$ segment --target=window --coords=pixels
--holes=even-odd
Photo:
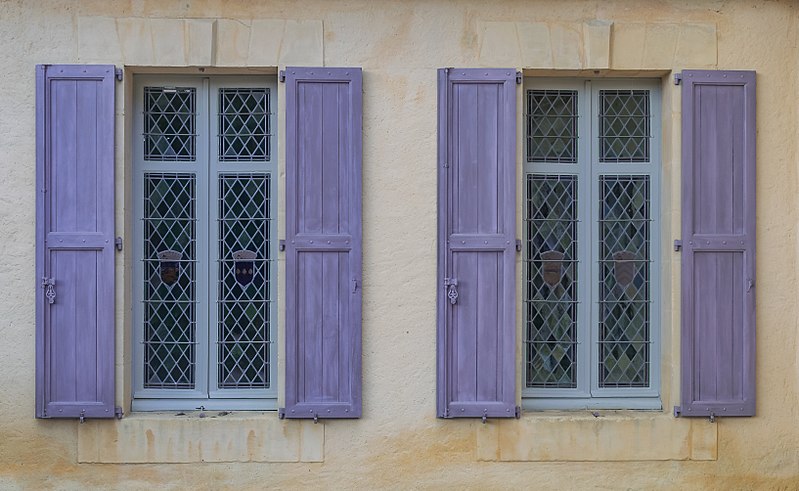
[[[657,81],[571,81],[528,79],[525,89],[524,232],[524,405],[532,409],[596,407],[600,408],[660,409],[659,390],[658,272],[659,216],[658,181],[660,171],[659,90]]]
[[[134,80],[134,228],[134,410],[183,409],[267,409],[276,407],[276,295],[276,153],[276,80],[262,77],[146,77]]]

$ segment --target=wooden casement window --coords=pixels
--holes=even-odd
[[[525,121],[523,236],[523,388],[524,406],[532,409],[617,408],[659,409],[659,354],[660,216],[659,212],[660,166],[660,101],[658,81],[565,80],[528,79],[524,89]]]
[[[280,78],[286,80],[286,185],[278,187],[277,77],[233,77],[141,76],[134,79],[132,150],[133,236],[126,260],[132,261],[133,325],[133,410],[186,409],[276,409],[277,354],[284,349],[286,406],[280,417],[327,418],[360,417],[361,257],[361,70],[357,68],[290,68]],[[111,417],[115,415],[114,326],[114,98],[114,66],[42,66],[37,68],[37,225],[37,417]],[[285,341],[277,338],[277,295],[279,281],[285,281]],[[285,246],[277,237],[277,199],[282,193],[286,201]],[[285,247],[285,279],[277,277],[278,256]]]
[[[443,417],[513,417],[518,378],[525,409],[569,409],[592,408],[660,409],[661,300],[669,296],[661,291],[665,234],[661,233],[660,81],[526,79],[523,89],[522,209],[515,204],[517,94],[513,82],[522,78],[511,69],[443,69],[439,71],[438,416]],[[682,237],[674,246],[682,251],[682,405],[674,411],[685,416],[754,415],[754,73],[687,71],[683,74]],[[515,279],[522,279],[522,366],[516,371]],[[513,247],[517,213],[523,226],[518,248],[523,269],[517,277]]]

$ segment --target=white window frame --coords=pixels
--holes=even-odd
[[[527,388],[526,383],[526,306],[524,285],[522,292],[522,338],[523,342],[522,407],[529,410],[625,409],[646,410],[660,410],[663,406],[660,398],[661,372],[661,283],[664,279],[660,269],[661,240],[660,177],[662,171],[661,100],[660,80],[647,79],[562,79],[530,77],[524,79],[522,134],[524,138],[522,166],[524,203],[527,199],[526,179],[529,174],[577,175],[578,306],[577,311],[577,388]],[[598,367],[599,313],[598,301],[599,295],[599,207],[599,175],[648,175],[650,179],[650,360],[649,387],[600,388]],[[599,90],[650,90],[650,158],[648,162],[601,163],[599,156],[599,125],[598,110]],[[577,164],[527,162],[527,96],[528,90],[576,90],[578,99]],[[522,268],[523,285],[527,284],[527,268]],[[523,241],[526,248],[529,239],[525,236]],[[585,247],[590,237],[590,248]]]
[[[135,75],[133,83],[133,123],[132,154],[134,183],[133,187],[133,342],[132,411],[190,410],[201,408],[208,410],[273,410],[277,408],[278,382],[278,309],[277,298],[278,242],[277,238],[278,190],[278,126],[277,115],[279,106],[276,76],[236,76],[230,75],[196,76],[174,75]],[[195,389],[144,388],[143,312],[142,304],[144,273],[142,258],[144,253],[143,220],[143,181],[145,173],[194,173],[196,177],[197,223],[196,231],[197,263],[196,275],[197,313]],[[218,311],[214,291],[218,282],[218,269],[212,255],[219,242],[217,225],[219,174],[252,172],[269,175],[269,253],[270,257],[269,336],[269,389],[220,389],[216,386],[217,368]],[[170,86],[193,87],[197,89],[196,133],[196,159],[192,161],[145,161],[143,157],[144,86]],[[270,104],[269,160],[264,161],[220,161],[218,154],[219,92],[220,88],[265,88],[269,90]]]

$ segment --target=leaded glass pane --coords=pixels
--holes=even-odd
[[[144,87],[144,159],[160,161],[195,161],[196,133],[196,89],[188,87]]]
[[[650,178],[646,176],[601,176],[599,184],[600,191],[599,244],[599,383],[599,387],[648,387],[650,379],[650,221]]]
[[[269,176],[265,174],[219,175],[219,283],[218,370],[219,388],[268,388],[270,384],[269,355],[269,307],[271,288],[269,270]]]
[[[146,173],[144,177],[143,253],[144,287],[143,303],[144,319],[144,388],[193,388],[195,383],[196,309],[196,228],[195,177],[191,174]]]
[[[578,120],[577,91],[567,90],[528,90],[527,95],[527,161],[566,163],[575,163],[577,159],[577,124]]]
[[[526,177],[526,216],[525,220],[527,244],[525,262],[527,281],[525,288],[526,304],[525,348],[526,358],[526,387],[539,387],[573,388],[577,386],[577,253],[577,176],[531,174]]]
[[[269,116],[270,100],[270,93],[268,89],[262,88],[233,88],[219,90],[219,161],[264,161],[270,158],[269,138],[270,134]]]
[[[650,110],[650,95],[648,90],[599,90],[599,97],[600,112],[599,119],[600,162],[648,162],[650,158],[650,143],[651,133]]]

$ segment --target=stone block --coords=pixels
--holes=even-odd
[[[286,21],[277,19],[259,19],[252,21],[250,35],[250,39],[247,64],[251,66],[278,66],[279,62],[280,52],[285,30]]]
[[[479,54],[478,56],[479,64],[483,66],[502,67],[515,67],[520,66],[521,61],[521,57],[516,30],[516,24],[512,22],[491,22],[481,22],[478,24],[479,34]]]
[[[644,50],[641,68],[653,68],[668,69],[674,66],[674,59],[679,32],[679,25],[675,24],[647,24],[646,29],[644,45]]]
[[[718,456],[718,429],[719,423],[711,423],[706,419],[697,419],[692,419],[691,438],[691,460],[717,460]]]
[[[300,440],[300,462],[324,462],[324,450],[325,428],[325,424],[315,424],[310,420],[301,421],[300,427],[301,431]]]
[[[717,62],[718,48],[717,43],[716,24],[682,24],[680,28],[679,42],[676,49],[675,62],[676,66],[687,68],[698,68],[715,66]]]
[[[549,28],[546,23],[538,22],[521,22],[516,24],[520,49],[521,63],[520,67],[527,68],[553,68],[552,50],[550,36]]]
[[[479,461],[495,461],[499,460],[499,428],[502,421],[496,420],[491,420],[484,424],[477,425],[476,434],[476,459]]]
[[[235,66],[239,67],[247,65],[248,52],[250,47],[250,25],[239,20],[223,19],[216,20],[216,37],[215,66]]]
[[[216,25],[214,20],[195,19],[185,20],[186,38],[186,63],[193,66],[209,66],[213,64],[214,59],[215,31]]]
[[[147,19],[137,18],[119,18],[117,21],[117,30],[122,51],[123,61],[125,65],[154,65],[154,59],[151,26]]]
[[[610,67],[610,35],[612,22],[600,20],[593,20],[583,24],[583,38],[585,58],[584,68],[591,69],[606,69]]]
[[[282,42],[279,59],[279,64],[283,66],[293,65],[324,66],[323,25],[321,20],[305,20],[301,21],[287,20],[285,26],[285,31]]]
[[[646,24],[640,23],[632,23],[622,24],[614,23],[612,27],[613,34],[611,38],[611,55],[610,64],[613,69],[641,69],[643,62],[643,55],[646,38]]]
[[[550,32],[552,47],[553,68],[560,69],[578,69],[583,67],[582,45],[581,32],[575,27],[571,25],[557,24],[550,25]]]
[[[116,63],[122,58],[122,54],[115,19],[108,17],[86,17],[80,16],[77,20],[78,52],[78,61],[86,63]]]
[[[154,60],[156,65],[165,66],[182,66],[186,64],[185,27],[185,22],[181,19],[150,19],[152,39],[152,46],[154,46]]]

